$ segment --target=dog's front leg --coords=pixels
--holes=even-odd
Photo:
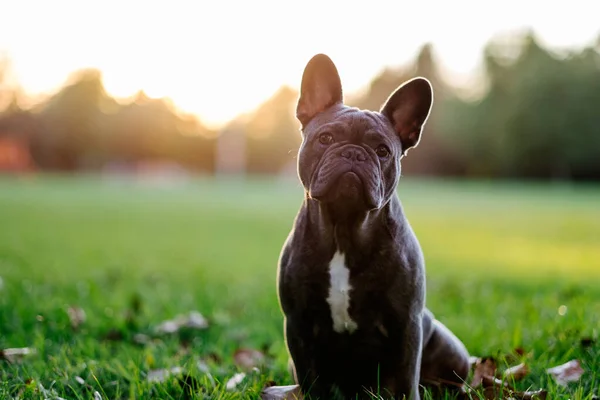
[[[318,377],[312,357],[313,353],[311,345],[304,340],[305,334],[302,327],[294,324],[287,318],[284,324],[287,345],[292,361],[292,367],[294,379],[299,386],[304,395],[310,394],[312,398],[316,399],[320,397],[325,399],[324,383]]]
[[[404,329],[403,339],[400,348],[401,353],[394,369],[392,386],[395,398],[399,399],[414,400],[420,400],[419,387],[420,370],[422,353],[422,342],[423,334],[422,323],[420,319],[416,321],[411,319]]]

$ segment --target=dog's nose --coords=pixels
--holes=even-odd
[[[340,154],[341,156],[350,160],[358,161],[363,162],[361,161],[366,161],[366,156],[363,151],[360,150],[355,148],[345,148]]]

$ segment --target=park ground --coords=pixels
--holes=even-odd
[[[168,185],[89,177],[31,176],[0,178],[0,349],[29,348],[33,354],[0,361],[0,398],[45,398],[86,399],[98,396],[109,399],[132,398],[184,398],[190,387],[195,388],[195,398],[258,399],[264,385],[291,385],[275,287],[276,263],[303,194],[298,183],[256,178],[243,181],[199,179]],[[429,308],[465,342],[473,356],[496,356],[501,368],[524,361],[532,372],[515,386],[521,390],[547,389],[551,399],[591,399],[600,384],[600,187],[596,185],[513,182],[474,182],[404,179],[398,189],[407,214],[423,248],[427,265]],[[580,380],[561,387],[545,370],[576,358],[585,371]],[[201,321],[170,334],[156,333],[161,322],[196,311],[204,315],[208,328]],[[247,373],[238,385],[227,389],[227,381],[238,372]],[[247,355],[260,368],[252,371],[239,355]],[[516,360],[503,357],[521,349]]]

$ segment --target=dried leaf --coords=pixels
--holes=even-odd
[[[197,363],[197,369],[204,373],[208,373],[210,372],[208,364],[203,360],[199,360]]]
[[[67,310],[67,313],[69,317],[71,325],[74,330],[78,329],[80,325],[84,323],[86,320],[86,315],[85,311],[81,308],[77,307],[69,306]]]
[[[495,359],[491,357],[486,357],[478,360],[475,364],[475,368],[472,381],[470,387],[477,387],[482,385],[482,380],[487,377],[492,378],[495,376],[497,367]]]
[[[246,375],[245,373],[236,373],[228,380],[226,384],[226,388],[229,392],[233,390],[245,379]]]
[[[32,348],[24,347],[26,348],[11,348],[0,350],[0,360],[5,360],[11,363],[19,362],[23,360],[24,358],[35,354],[36,350]]]
[[[124,340],[125,336],[122,331],[115,328],[111,328],[103,337],[104,340],[113,341],[120,341]]]
[[[585,371],[583,369],[580,364],[579,360],[572,360],[564,364],[546,370],[548,373],[553,376],[557,383],[562,386],[566,386],[570,382],[574,382],[579,380]]]
[[[159,333],[168,334],[177,332],[180,329],[181,325],[179,324],[174,320],[168,320],[163,322],[159,325],[156,328],[157,333]]]
[[[497,378],[486,375],[483,375],[481,382],[481,386],[476,389],[482,389],[483,398],[487,400],[495,400],[499,398],[503,399],[526,400],[545,400],[547,396],[547,392],[544,390],[530,391],[521,392],[517,391],[506,383]],[[480,398],[479,395],[472,396],[469,394],[464,398]],[[468,392],[472,392],[475,388],[471,388]]]
[[[45,399],[64,400],[66,400],[63,398],[58,396],[55,389],[51,388],[50,389],[46,389],[40,382],[38,385],[38,389],[41,393]],[[31,384],[36,383],[33,381],[31,381],[27,384]]]
[[[470,356],[469,359],[469,363],[472,369],[481,359],[481,358],[474,356]]]
[[[212,385],[215,385],[215,381],[210,371],[208,364],[203,360],[199,360],[196,365],[197,365],[198,370],[204,374],[210,381]]]
[[[529,374],[530,371],[528,366],[524,362],[515,366],[509,368],[504,371],[503,375],[504,379],[512,380],[514,381],[518,381],[522,379]]]
[[[94,391],[94,400],[103,400],[103,399],[101,395],[98,391]]]
[[[299,385],[290,385],[286,386],[272,386],[264,388],[261,394],[261,400],[301,400],[303,397],[300,391]]]
[[[548,394],[546,390],[539,389],[541,390],[533,391],[527,391],[522,393],[522,399],[525,400],[546,400]]]
[[[483,390],[483,398],[487,400],[507,399],[514,400],[545,400],[547,397],[547,391],[543,390],[533,391],[520,392],[512,390],[507,388],[495,387],[488,387]]]
[[[147,375],[147,380],[151,382],[162,382],[166,381],[169,376],[181,374],[184,370],[180,367],[174,367],[170,369],[166,369],[150,370]]]
[[[257,350],[253,349],[242,348],[235,351],[233,358],[234,358],[234,363],[238,366],[245,369],[251,369],[264,364],[265,359],[265,355],[261,352]]]
[[[526,351],[521,347],[518,347],[514,349],[514,353],[519,356],[521,356],[525,355]]]
[[[200,313],[196,311],[193,311],[186,315],[180,315],[173,319],[165,321],[158,325],[155,329],[157,333],[164,334],[170,334],[178,332],[182,328],[186,327],[187,328],[196,329],[200,330],[207,329],[209,325],[207,319]]]
[[[134,334],[132,339],[134,343],[142,345],[149,343],[151,340],[151,339],[148,335],[140,333],[136,333],[138,334]]]

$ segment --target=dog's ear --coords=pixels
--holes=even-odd
[[[409,149],[418,145],[421,135],[422,130],[429,115],[433,101],[433,90],[429,81],[426,78],[418,77],[408,81],[403,84],[387,99],[380,112],[389,119],[401,140],[402,146],[402,154],[404,155]]]
[[[327,55],[321,54],[317,54],[310,60],[305,68],[302,79],[300,97],[297,105],[296,116],[301,123],[303,127],[316,115],[331,106],[339,102],[343,102],[343,96],[340,78],[336,67],[332,61]]]

